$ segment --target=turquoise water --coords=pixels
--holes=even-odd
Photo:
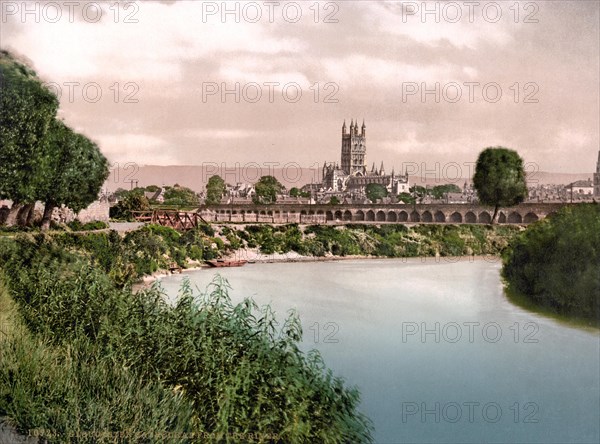
[[[600,441],[600,339],[598,334],[571,327],[525,311],[508,302],[503,293],[498,262],[460,260],[455,263],[431,259],[363,260],[317,263],[250,264],[241,268],[220,269],[221,275],[230,281],[233,301],[252,296],[259,304],[271,304],[281,321],[289,308],[295,308],[301,317],[304,333],[303,347],[319,349],[329,367],[362,391],[362,409],[374,422],[376,443],[471,443],[494,442],[545,443],[596,443]],[[184,277],[203,290],[215,274],[215,270],[200,270],[162,279],[161,284],[172,298]]]

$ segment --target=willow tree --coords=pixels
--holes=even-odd
[[[76,133],[60,121],[55,120],[51,125],[46,139],[44,161],[44,168],[47,172],[45,181],[41,182],[37,199],[46,203],[41,228],[46,229],[49,227],[53,210],[57,207],[63,205],[77,213],[96,200],[101,187],[109,175],[108,161],[100,151],[96,144],[83,135]]]
[[[58,107],[58,99],[50,90],[45,87],[32,69],[20,62],[7,51],[0,51],[0,199],[12,199],[13,205],[7,221],[8,225],[14,223],[18,212],[25,203],[32,206],[36,199],[40,182],[46,173],[44,169],[43,153],[46,134],[50,124],[54,121]]]
[[[476,163],[476,169],[473,181],[480,203],[494,207],[494,213],[492,219],[492,224],[496,223],[499,208],[513,206],[523,202],[527,194],[527,188],[525,174],[522,159],[516,151],[501,147],[489,147],[481,152]]]

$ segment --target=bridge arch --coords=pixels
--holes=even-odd
[[[478,221],[481,224],[491,224],[492,220],[492,219],[491,215],[486,211],[484,211],[479,214]]]
[[[507,222],[507,218],[505,213],[504,212],[500,212],[498,216],[498,223],[502,223],[503,224]]]
[[[352,221],[352,215],[351,211],[347,210],[344,212],[343,219],[345,221]]]
[[[397,214],[393,211],[389,211],[387,215],[387,221],[390,222],[397,222],[398,218]]]
[[[366,214],[366,221],[374,221],[375,219],[375,213],[371,210],[369,210]]]
[[[413,222],[420,222],[420,216],[418,212],[416,211],[412,211],[410,215],[410,221]]]
[[[334,215],[332,211],[327,211],[326,214],[326,220],[329,221],[333,221],[334,219]]]
[[[433,222],[433,217],[430,211],[424,211],[421,215],[421,222]]]
[[[531,223],[535,222],[539,220],[539,218],[535,213],[531,212],[530,212],[526,214],[523,220],[526,223]]]
[[[471,211],[470,211],[465,214],[465,218],[464,219],[465,223],[476,223],[477,221],[476,215]]]
[[[403,222],[409,221],[408,220],[409,217],[407,212],[405,211],[400,211],[399,215],[398,216],[398,221]]]
[[[513,212],[509,214],[508,219],[507,218],[508,223],[522,223],[522,218],[520,214],[518,212],[514,211]]]
[[[354,221],[364,221],[365,219],[365,215],[363,211],[362,210],[358,210],[355,215]]]
[[[376,214],[376,220],[379,222],[385,222],[386,218],[386,216],[385,212],[380,210]]]
[[[343,219],[342,212],[343,211],[337,210],[334,214],[334,219],[337,221],[341,221]]]
[[[457,223],[462,223],[463,219],[462,215],[458,212],[455,212],[450,215],[450,222]]]
[[[443,212],[438,210],[435,214],[434,217],[435,222],[446,222],[446,218]]]

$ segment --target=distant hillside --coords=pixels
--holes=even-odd
[[[224,178],[229,184],[244,183],[254,183],[263,175],[272,174],[283,184],[288,188],[299,187],[312,182],[316,183],[321,181],[321,171],[307,168],[295,168],[291,167],[286,169],[276,168],[270,170],[268,166],[261,168],[257,165],[246,167],[236,167],[218,168],[214,166],[141,166],[135,170],[131,167],[126,169],[113,170],[106,185],[110,192],[120,188],[130,189],[130,180],[137,180],[137,186],[159,185],[172,185],[176,183],[190,188],[197,191],[203,190],[208,180],[212,175],[217,174]],[[566,173],[535,172],[528,181],[543,184],[566,184],[579,180],[584,180],[592,177],[592,173],[580,173],[576,174]],[[451,181],[442,179],[437,181],[430,177],[424,182],[417,176],[410,176],[410,183],[434,185],[446,183],[454,183],[462,187],[465,181],[471,180],[463,178]]]

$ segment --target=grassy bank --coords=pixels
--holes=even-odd
[[[14,239],[2,239],[0,247],[0,269],[10,300],[4,294],[2,302],[3,318],[11,317],[11,333],[3,335],[0,351],[0,416],[9,416],[23,433],[32,432],[55,442],[115,442],[115,438],[127,442],[371,442],[371,423],[357,409],[360,400],[358,392],[328,370],[317,352],[303,354],[298,347],[302,334],[299,319],[293,313],[279,324],[269,307],[258,308],[250,299],[234,306],[230,300],[228,283],[218,280],[204,293],[196,294],[185,284],[176,307],[165,305],[162,293],[156,287],[132,295],[98,265],[94,246],[101,245],[98,251],[109,251],[96,235],[75,241],[41,235],[21,235]]]

